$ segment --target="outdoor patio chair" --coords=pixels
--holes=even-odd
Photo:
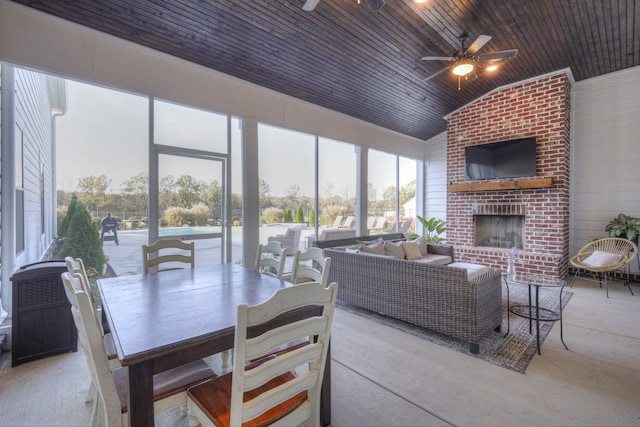
[[[378,217],[374,224],[371,228],[371,232],[374,233],[380,233],[384,231],[384,226],[386,222],[386,221],[385,217],[380,216],[382,217]]]
[[[412,222],[412,220],[403,220],[405,221],[401,221],[398,232],[401,233],[405,234],[408,230]]]
[[[352,226],[354,222],[355,219],[354,216],[349,216],[345,219],[344,223],[338,228],[352,228]]]
[[[180,240],[172,239],[167,240],[159,240],[151,245],[142,245],[144,273],[149,273],[152,268],[159,267],[163,264],[166,265],[157,269],[158,272],[178,269],[184,266],[180,264],[188,264],[192,269],[195,265],[195,248],[193,242],[187,243]]]
[[[188,389],[188,401],[189,413],[205,426],[276,425],[295,426],[307,421],[307,425],[320,426],[320,395],[338,286],[335,282],[325,288],[314,283],[280,289],[267,301],[256,306],[238,305],[234,352],[236,356],[232,372]],[[311,305],[318,306],[321,312],[304,319],[292,322],[279,322],[276,326],[271,321],[278,317],[285,319],[287,313]],[[316,337],[311,343],[296,348],[284,354],[276,356],[271,353],[272,349],[309,336]]]
[[[112,370],[108,361],[102,338],[91,307],[90,296],[85,291],[74,286],[70,273],[62,273],[63,282],[66,295],[71,305],[71,309],[81,344],[84,350],[93,384],[98,390],[92,412],[91,425],[97,425],[99,413],[104,416],[104,425],[111,426],[124,426],[128,425],[127,412],[127,391],[128,372],[126,368]],[[153,376],[154,398],[154,410],[156,414],[177,408],[186,405],[186,389],[190,386],[217,377],[204,361],[199,360],[173,369],[168,370]]]
[[[601,287],[603,279],[605,284],[607,298],[609,297],[608,290],[608,285],[611,278],[611,274],[621,270],[624,275],[624,270],[627,266],[638,254],[638,248],[633,242],[627,239],[619,238],[605,238],[590,242],[581,249],[578,254],[571,258],[570,263],[576,267],[576,272],[570,286],[571,288],[576,278],[580,275],[581,271],[591,273],[595,276],[595,279],[588,277],[581,276],[581,279],[599,282]],[[632,295],[633,291],[625,278],[625,285],[627,285]]]
[[[299,249],[299,245],[302,228],[300,227],[289,227],[284,235],[279,235],[268,237],[268,242],[280,242],[284,248],[289,252],[287,253],[293,253]]]
[[[377,219],[376,217],[368,217],[367,222],[367,230],[371,230],[374,226]]]

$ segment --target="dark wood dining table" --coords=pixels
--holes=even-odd
[[[222,264],[139,275],[131,275],[102,279],[98,281],[105,316],[113,335],[119,360],[129,371],[128,404],[129,426],[152,426],[154,422],[153,397],[153,375],[198,359],[233,348],[238,303],[254,305],[269,299],[275,291],[292,284],[267,275],[261,274],[240,265]],[[321,423],[325,426],[331,423],[330,390],[330,353],[327,357],[322,393]]]

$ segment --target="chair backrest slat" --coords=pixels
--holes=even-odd
[[[117,390],[112,375],[102,337],[91,308],[90,297],[82,288],[78,282],[81,280],[79,275],[72,275],[68,273],[62,273],[62,279],[66,295],[70,303],[74,321],[79,333],[79,339],[84,350],[92,380],[99,391],[98,401],[102,406],[102,410],[106,417],[108,426],[122,424],[122,412]]]
[[[89,302],[100,332],[104,336],[104,329],[102,323],[102,317],[96,306],[87,273],[82,259],[80,258],[65,257],[65,263],[68,271],[75,279],[71,282],[77,285],[89,296]]]
[[[291,282],[297,284],[311,281],[320,283],[325,287],[328,282],[329,273],[331,262],[331,257],[325,257],[323,249],[315,247],[311,247],[304,251],[298,251],[295,255],[292,269]],[[302,264],[310,262],[310,265]]]
[[[252,307],[242,304],[238,306],[238,318],[235,337],[233,381],[231,401],[231,425],[239,425],[243,422],[249,421],[265,411],[305,392],[306,397],[299,406],[279,422],[287,424],[284,420],[294,421],[294,425],[307,418],[319,421],[320,393],[338,287],[337,282],[325,287],[312,283],[280,289],[266,302]],[[310,336],[314,336],[309,345],[302,346],[284,354],[269,358],[258,366],[245,369],[247,365],[257,357],[267,357],[274,346]],[[274,327],[268,325],[275,319],[301,307],[319,307],[317,312],[301,320],[293,321]],[[244,393],[258,388],[277,377],[281,380],[279,384],[245,402]],[[249,331],[258,326],[262,334],[248,338]],[[299,372],[302,366],[306,368],[302,374],[292,376],[290,372]]]
[[[279,241],[272,241],[264,245],[260,244],[257,251],[256,260],[254,266],[254,270],[260,273],[267,274],[281,279],[283,277],[286,259],[287,251]]]
[[[185,264],[190,266],[190,268],[194,268],[195,264],[195,247],[194,242],[185,242],[175,239],[164,239],[158,241],[151,245],[142,245],[144,273],[149,273],[152,268],[156,268],[166,263],[168,267],[156,269],[158,272],[182,268],[185,266],[176,266],[175,263]],[[170,251],[168,254],[166,251]]]

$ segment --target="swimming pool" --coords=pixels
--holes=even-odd
[[[204,234],[211,233],[221,233],[221,227],[200,227],[196,228],[192,227],[178,227],[176,228],[162,228],[158,231],[160,236],[192,235]],[[148,236],[148,228],[143,230],[121,231],[120,234],[125,235],[139,235]]]

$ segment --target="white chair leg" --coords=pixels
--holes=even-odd
[[[192,427],[197,427],[201,425],[201,424],[198,419],[194,416],[190,414],[189,417],[189,426]]]
[[[97,391],[96,394],[93,400],[93,406],[90,425],[91,427],[95,427],[99,426],[99,414],[101,403],[99,396],[97,396]]]
[[[222,375],[228,372],[230,368],[230,364],[232,361],[232,351],[230,350],[226,350],[221,353],[222,366],[221,364]]]
[[[90,386],[87,393],[87,394],[85,398],[85,403],[88,403],[94,400],[96,396],[97,390],[92,380],[90,383]]]

